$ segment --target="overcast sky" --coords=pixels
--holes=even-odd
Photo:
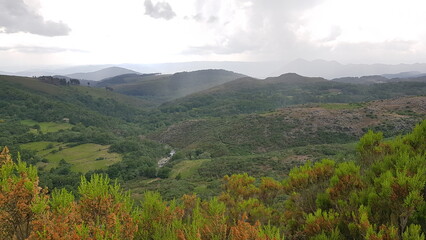
[[[317,59],[334,60],[344,63],[403,63],[426,62],[426,0],[168,0],[164,1],[150,0],[0,0],[0,71],[16,71],[38,66],[61,65],[180,62],[187,61],[281,61],[286,62],[299,58],[310,60]]]

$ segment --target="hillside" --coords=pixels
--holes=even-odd
[[[96,83],[96,87],[113,87],[117,85],[133,83],[137,83],[137,82],[153,80],[158,78],[157,74],[140,74],[130,73],[128,74],[124,74],[108,78],[106,78]]]
[[[125,74],[137,74],[139,73],[125,68],[117,67],[110,67],[92,72],[80,73],[74,73],[66,75],[68,77],[77,79],[88,80],[99,81],[103,79],[112,77]]]
[[[336,78],[331,80],[333,81],[346,83],[361,84],[369,84],[382,83],[389,82],[389,79],[383,76],[378,75],[375,75],[371,76],[354,77],[350,77]]]
[[[3,132],[0,144],[9,146],[16,155],[18,151],[41,170],[41,183],[52,188],[65,186],[74,192],[81,174],[103,173],[122,182],[126,188],[133,189],[135,199],[148,189],[155,189],[163,193],[167,199],[186,193],[196,192],[209,198],[218,192],[221,175],[246,172],[256,176],[284,177],[292,166],[303,164],[308,159],[317,160],[324,157],[340,160],[354,158],[354,141],[369,129],[382,130],[386,136],[392,136],[409,131],[411,126],[425,117],[424,103],[425,83],[413,82],[358,85],[329,81],[322,78],[308,78],[292,73],[260,80],[221,70],[206,70],[204,71],[167,75],[151,74],[143,75],[129,74],[113,77],[100,82],[112,85],[113,91],[101,88],[49,84],[34,78],[1,76],[0,81],[4,90],[0,94],[0,128]],[[211,79],[215,82],[228,77],[240,77],[224,83],[163,104],[159,106],[141,98],[121,94],[116,90],[120,87],[146,84],[154,89],[160,89],[158,83],[167,83],[180,89],[193,83],[192,91],[201,86],[206,87]],[[159,100],[172,97],[160,95],[172,90],[166,89],[157,93],[157,99],[151,95],[142,98]],[[167,164],[160,168],[158,161],[169,156],[171,152],[176,152]]]
[[[9,116],[14,114],[18,115],[21,119],[30,119],[38,121],[60,121],[64,118],[69,118],[71,123],[75,124],[80,122],[87,125],[104,126],[117,120],[124,121],[134,117],[141,110],[136,107],[146,105],[146,102],[139,99],[107,91],[104,89],[98,89],[75,86],[59,86],[42,82],[35,78],[31,78],[10,76],[0,76],[0,81],[4,90],[0,93],[2,104],[2,113]]]
[[[354,104],[311,104],[304,106],[297,106],[284,108],[262,114],[241,115],[237,117],[211,118],[184,121],[173,125],[161,132],[151,136],[156,140],[166,143],[174,147],[187,150],[196,149],[202,152],[207,152],[212,156],[220,156],[232,154],[243,154],[267,152],[281,150],[286,148],[316,144],[333,143],[344,143],[352,141],[363,135],[367,129],[382,130],[386,136],[392,136],[409,131],[413,125],[426,117],[426,97],[405,97],[393,99]]]
[[[142,99],[154,100],[160,103],[163,102],[172,100],[203,90],[231,81],[245,76],[244,75],[224,70],[199,70],[201,71],[175,73],[171,75],[156,75],[152,74],[142,75],[126,75],[120,76],[110,79],[103,80],[98,86],[107,86],[112,88],[117,92],[128,95],[141,97]]]
[[[366,85],[345,83],[330,81],[320,78],[309,78],[293,74],[284,74],[279,77],[262,80],[251,78],[241,78],[207,90],[199,92],[177,100],[162,104],[159,108],[164,113],[173,113],[175,117],[180,116],[202,117],[209,116],[222,116],[244,114],[271,111],[275,109],[299,104],[312,103],[352,103],[404,96],[411,96],[422,95],[426,93],[426,83],[422,82],[402,82]]]
[[[139,167],[155,166],[157,159],[168,155],[168,150],[162,145],[140,137],[149,130],[141,126],[139,122],[144,118],[146,102],[140,99],[101,89],[75,86],[49,84],[38,79],[12,76],[0,76],[0,83],[2,87],[0,94],[0,129],[2,133],[0,140],[0,146],[8,146],[16,157],[18,151],[31,163],[37,165],[41,172],[41,183],[51,188],[58,187],[66,187],[71,190],[75,190],[76,185],[80,178],[81,173],[105,169],[109,166],[132,160],[137,156],[139,161],[143,161],[145,165]]]
[[[171,146],[176,152],[172,159],[164,168],[169,168],[171,178],[163,179],[150,179],[136,178],[125,183],[125,187],[132,190],[136,199],[140,199],[144,191],[149,190],[159,191],[167,199],[175,198],[184,193],[194,192],[203,197],[210,197],[219,191],[220,179],[223,175],[248,173],[256,177],[267,177],[281,178],[286,176],[291,168],[302,164],[309,160],[316,161],[323,158],[328,158],[338,161],[346,161],[356,158],[354,142],[369,130],[383,131],[385,137],[392,137],[409,132],[416,123],[426,119],[426,96],[406,97],[360,103],[328,103],[299,105],[275,110],[270,112],[198,118],[183,120],[161,130],[148,135],[149,138]]]
[[[367,76],[357,77],[348,77],[332,79],[332,81],[347,83],[360,84],[375,84],[382,83],[403,82],[426,82],[426,77],[421,75],[422,74],[415,75],[410,77],[408,73],[406,74],[400,73],[402,74],[398,74],[392,75],[391,74],[382,76],[380,75]],[[391,77],[394,76],[396,77]]]

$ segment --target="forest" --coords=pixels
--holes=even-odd
[[[337,162],[327,159],[293,168],[286,178],[278,180],[266,177],[260,179],[244,174],[224,175],[221,193],[209,199],[204,199],[192,193],[170,201],[164,200],[158,192],[146,192],[139,203],[132,200],[129,192],[124,191],[117,182],[102,174],[93,174],[89,178],[81,177],[76,195],[64,188],[51,190],[40,187],[37,168],[23,161],[19,155],[15,160],[11,158],[8,148],[4,148],[0,156],[0,235],[2,239],[230,239],[234,240],[253,239],[396,239],[425,239],[426,225],[426,121],[422,121],[411,133],[385,141],[382,133],[370,131],[363,136],[356,145],[357,157],[354,161]]]

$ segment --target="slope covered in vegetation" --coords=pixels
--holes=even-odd
[[[64,86],[46,83],[36,78],[30,78],[10,76],[0,76],[0,82],[2,89],[0,96],[0,146],[8,146],[15,157],[19,151],[23,158],[29,163],[36,165],[40,172],[40,179],[42,186],[57,187],[65,187],[69,190],[76,191],[80,175],[87,172],[106,168],[111,165],[132,163],[138,165],[140,171],[156,165],[157,158],[165,157],[169,152],[163,145],[143,138],[142,134],[148,130],[138,125],[139,119],[144,118],[146,102],[139,99],[100,89],[78,86]]]
[[[170,113],[175,116],[206,117],[223,117],[234,115],[256,113],[271,111],[280,108],[309,103],[357,103],[376,100],[387,99],[405,96],[414,96],[423,95],[426,91],[426,82],[402,82],[375,84],[369,85],[343,83],[330,81],[320,78],[311,78],[302,76],[295,74],[284,74],[278,77],[270,78],[262,80],[251,78],[241,78],[185,97],[180,99],[162,104],[159,108],[163,113]]]
[[[252,114],[218,118],[202,118],[195,120],[182,121],[152,135],[152,138],[168,144],[174,147],[188,151],[196,149],[202,153],[208,152],[204,155],[219,156],[276,151],[292,147],[329,143],[344,143],[355,141],[369,129],[376,129],[384,132],[386,137],[410,131],[413,125],[426,117],[426,97],[419,96],[350,104],[314,104],[284,108],[261,114]]]
[[[400,97],[382,101],[366,102],[361,101],[380,98],[387,99],[397,96],[420,95],[425,92],[423,83],[388,84],[367,86],[330,82],[320,78],[309,78],[293,74],[286,74],[279,77],[262,80],[243,78],[158,106],[151,104],[155,97],[144,100],[105,89],[92,87],[57,85],[34,78],[0,76],[0,82],[4,90],[0,92],[0,146],[8,145],[14,157],[20,152],[23,160],[36,166],[39,171],[41,186],[56,187],[76,192],[80,175],[107,174],[112,178],[117,178],[124,187],[133,190],[132,198],[141,199],[145,190],[157,190],[168,200],[193,191],[206,198],[220,193],[220,180],[223,175],[246,172],[256,177],[264,176],[284,178],[292,167],[301,165],[308,159],[317,160],[323,158],[338,160],[354,158],[354,142],[369,129],[383,131],[385,138],[411,131],[414,124],[425,117],[425,97]],[[163,84],[172,86],[165,92],[184,86],[208,86],[240,75],[219,70],[207,70],[195,72],[170,75],[166,83],[155,75],[145,75],[142,82],[149,82],[159,87]],[[166,165],[159,167],[158,160],[167,157],[173,149],[176,153]],[[132,84],[139,81],[134,75],[125,75],[125,84]],[[109,79],[106,83],[120,84],[124,80],[120,77]]]
[[[292,169],[288,177],[281,180],[269,178],[256,179],[245,174],[224,176],[222,193],[210,199],[201,199],[195,195],[185,195],[178,200],[164,201],[158,193],[150,192],[145,193],[143,201],[135,205],[127,194],[115,183],[111,183],[108,177],[94,174],[89,180],[82,177],[77,196],[63,189],[50,192],[39,188],[36,168],[17,159],[13,162],[6,147],[0,155],[0,234],[2,239],[230,239],[234,240],[253,239],[381,239],[425,239],[426,223],[426,121],[422,121],[410,134],[389,140],[383,140],[383,134],[370,131],[362,137],[357,145],[358,157],[356,161],[337,162],[327,159]]]
[[[181,72],[173,74],[155,74],[133,75],[128,74],[114,77],[97,83],[97,86],[104,87],[109,87],[120,93],[133,96],[137,96],[148,100],[158,104],[169,101],[203,90],[246,76],[234,72],[222,70],[209,69],[190,72]]]

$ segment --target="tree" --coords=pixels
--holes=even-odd
[[[36,168],[23,162],[18,158],[18,162],[15,164],[12,160],[7,147],[5,147],[0,155],[0,239],[16,239],[21,240],[26,239],[32,231],[32,222],[37,214],[46,208],[45,202],[47,198],[45,192],[38,185],[38,178]]]

